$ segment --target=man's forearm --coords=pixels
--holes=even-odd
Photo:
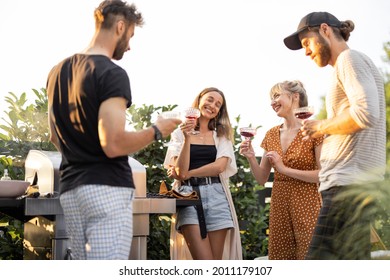
[[[335,117],[330,119],[322,120],[319,124],[318,129],[317,131],[321,132],[321,134],[352,134],[361,130],[362,129],[354,120],[351,116],[348,110],[346,110],[341,114]]]

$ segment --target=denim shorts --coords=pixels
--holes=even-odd
[[[224,189],[221,183],[214,183],[209,185],[201,185],[199,186],[203,208],[206,223],[207,231],[214,231],[229,228],[233,228],[233,222],[231,213]],[[195,224],[199,224],[197,213],[194,206],[180,207],[177,213],[177,221],[176,228],[180,233],[180,227],[184,225]],[[179,188],[179,192],[190,192],[193,190],[191,186],[184,185]]]

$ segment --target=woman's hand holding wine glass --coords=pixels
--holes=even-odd
[[[243,155],[248,158],[254,156],[255,156],[255,154],[253,148],[251,144],[251,138],[255,136],[256,134],[256,129],[251,127],[241,127],[240,130],[240,135],[244,137],[244,141],[241,143],[240,150],[240,154]]]
[[[186,119],[193,122],[194,120],[196,126],[196,121],[200,116],[201,114],[199,109],[197,108],[191,107],[187,107],[189,108],[184,109],[184,115]],[[199,133],[199,131],[197,131],[193,128],[188,134],[194,135],[198,135]]]

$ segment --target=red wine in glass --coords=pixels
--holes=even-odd
[[[242,131],[240,134],[245,137],[249,137],[250,138],[254,136],[255,134],[250,132]]]
[[[189,107],[184,110],[184,114],[185,118],[193,120],[199,118],[201,114],[199,108]],[[195,131],[193,128],[189,133],[190,134],[195,135],[199,134],[199,131]]]
[[[310,112],[298,112],[300,113],[295,113],[295,116],[298,118],[304,120],[302,119],[307,119],[311,117],[314,114]]]
[[[302,107],[294,109],[294,113],[295,117],[296,117],[303,120],[306,119],[310,118],[314,113],[314,107],[312,106],[305,106],[307,107]]]
[[[244,137],[248,140],[256,135],[256,129],[251,127],[244,127],[240,128],[240,135]]]

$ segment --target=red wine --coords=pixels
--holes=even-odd
[[[241,134],[241,135],[245,137],[249,137],[249,138],[254,136],[254,133],[244,131],[239,133]]]
[[[191,119],[197,119],[197,116],[193,116],[189,115],[191,116],[186,116],[186,118]]]
[[[300,119],[306,119],[312,116],[314,114],[310,112],[298,112],[300,113],[296,113],[295,116]]]

